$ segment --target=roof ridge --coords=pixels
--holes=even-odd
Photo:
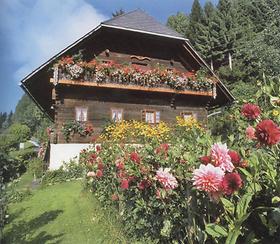
[[[102,22],[99,24],[102,24],[112,20],[115,20],[119,18],[127,15],[137,11],[139,10],[144,11],[142,9],[138,8],[136,9],[135,9],[126,13],[120,14],[122,15],[118,15],[115,17],[113,17]]]

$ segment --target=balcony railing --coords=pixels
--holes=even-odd
[[[71,62],[64,62],[60,63],[54,67],[54,78],[50,81],[57,85],[57,83],[64,84],[68,84],[84,86],[95,86],[113,88],[135,90],[166,92],[211,96],[216,97],[216,80],[204,74],[189,72],[183,73],[172,69],[172,70],[160,68],[156,68],[148,70],[143,70],[131,65],[121,65],[110,62],[111,63],[97,63],[96,61],[91,63],[81,62],[77,63]]]

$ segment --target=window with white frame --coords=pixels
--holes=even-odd
[[[113,108],[115,109],[111,109],[111,117],[112,121],[117,122],[119,122],[123,120],[123,109],[117,109]]]
[[[193,118],[197,119],[197,114],[192,112],[185,112],[187,111],[181,113],[181,117],[185,119],[183,120],[187,120],[192,117]]]
[[[142,120],[146,122],[147,123],[151,124],[155,124],[160,122],[160,111],[150,110],[143,110],[142,113]]]
[[[76,107],[75,110],[75,117],[76,121],[84,122],[87,121],[87,117],[88,109],[87,107]]]

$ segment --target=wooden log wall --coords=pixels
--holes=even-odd
[[[65,122],[75,120],[75,107],[88,107],[87,117],[88,119],[87,124],[93,126],[94,130],[94,135],[99,135],[107,122],[111,120],[111,109],[123,109],[123,120],[142,120],[142,110],[154,110],[160,112],[160,120],[169,123],[176,123],[176,116],[180,116],[181,112],[191,112],[196,115],[199,121],[205,123],[207,116],[206,110],[203,105],[198,106],[196,102],[192,102],[184,97],[180,97],[174,98],[174,95],[170,94],[163,95],[161,94],[150,94],[138,92],[128,92],[106,89],[90,89],[92,90],[67,88],[63,87],[63,97],[60,95],[60,102],[57,103],[56,107],[56,118],[55,118],[57,130],[57,143],[66,143],[60,130]],[[86,143],[90,142],[91,137],[81,137],[76,134],[69,143]]]

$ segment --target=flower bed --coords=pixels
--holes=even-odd
[[[174,69],[170,70],[162,67],[153,68],[148,70],[143,70],[133,65],[119,64],[111,61],[107,63],[102,63],[97,60],[93,60],[89,62],[85,62],[81,58],[77,59],[70,57],[63,57],[56,65],[59,69],[59,79],[67,79],[85,81],[93,81],[99,83],[112,83],[124,85],[134,85],[146,87],[164,87],[179,90],[201,91],[206,92],[212,92],[215,85],[214,78],[209,76],[205,72],[201,71],[196,73],[190,72],[183,73]]]

